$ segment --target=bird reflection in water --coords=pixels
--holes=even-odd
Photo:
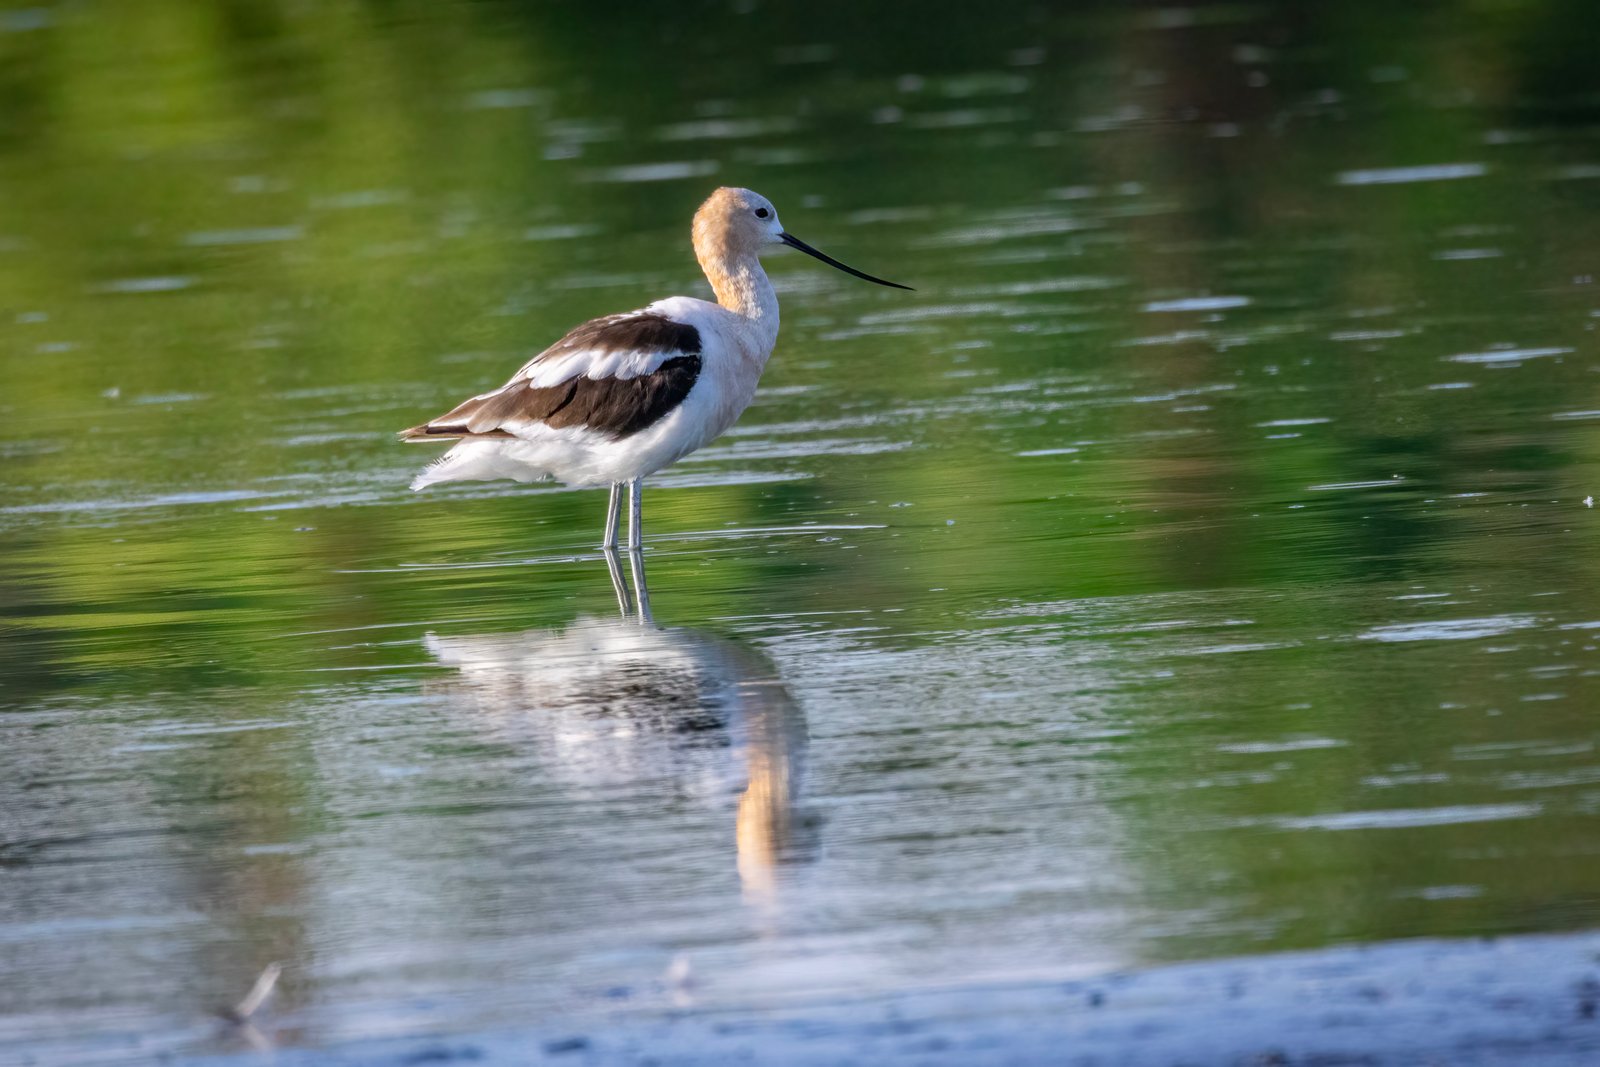
[[[608,789],[626,783],[667,782],[720,808],[736,793],[734,840],[739,878],[747,901],[758,907],[775,903],[779,868],[815,855],[815,831],[798,808],[806,743],[805,718],[769,659],[751,647],[699,631],[642,625],[635,615],[617,618],[578,618],[563,629],[471,636],[425,635],[424,645],[440,664],[456,668],[473,701],[500,739],[533,752],[552,778],[575,790]]]

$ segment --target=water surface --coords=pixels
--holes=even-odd
[[[1582,929],[1596,925],[1600,604],[1600,395],[1596,119],[1580,11],[1509,4],[1486,29],[1462,7],[1320,15],[1276,5],[990,16],[949,4],[927,33],[756,10],[603,34],[577,11],[244,4],[216,22],[177,3],[0,12],[0,459],[0,1046],[35,1061],[103,1062],[249,1046],[212,1016],[276,959],[286,974],[256,1038],[282,1044],[955,987],[1344,943]],[[649,483],[647,555],[658,630],[617,619],[597,542],[604,494],[490,483],[412,494],[404,486],[426,456],[390,434],[502,379],[574,321],[704,286],[686,246],[689,213],[721,181],[760,188],[804,240],[918,292],[877,290],[793,255],[771,258],[785,326],[758,400],[733,432]],[[671,80],[649,75],[664,41],[681,60]]]

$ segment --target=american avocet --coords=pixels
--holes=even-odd
[[[779,331],[778,299],[757,257],[765,246],[780,244],[795,248],[851,275],[885,286],[910,289],[848,267],[785,232],[770,200],[746,188],[718,188],[694,214],[693,250],[717,297],[717,304],[678,295],[637,310],[587,321],[526,363],[503,387],[467,400],[441,416],[399,434],[404,441],[456,441],[455,445],[411,482],[415,491],[443,481],[509,479],[525,482],[554,478],[576,487],[611,485],[602,547],[616,548],[622,487],[630,488],[628,550],[636,554],[642,547],[641,481],[712,440],[731,426],[750,403]]]

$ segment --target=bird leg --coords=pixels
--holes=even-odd
[[[620,614],[625,618],[629,616],[631,605],[631,596],[622,572],[618,553],[614,544],[603,547],[602,551],[606,561],[614,592],[619,606]]]
[[[630,552],[642,552],[642,478],[636,478],[629,483],[630,509],[627,547]]]
[[[642,478],[636,478],[629,483],[630,508],[628,538],[628,550],[638,614],[641,624],[653,623],[650,607],[642,554]]]
[[[650,605],[649,593],[646,583],[642,552],[630,551],[629,556],[637,605],[638,620],[641,625],[653,625],[653,617]]]
[[[615,482],[611,484],[603,541],[601,546],[602,550],[615,550],[618,543],[617,536],[619,524],[623,483]]]

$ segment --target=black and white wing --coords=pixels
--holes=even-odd
[[[520,438],[542,426],[554,429],[578,427],[619,440],[649,427],[681,404],[701,375],[702,339],[697,328],[652,310],[643,310],[586,321],[524,365],[502,388],[472,398],[427,423],[400,432],[401,440],[417,441],[491,437]]]

